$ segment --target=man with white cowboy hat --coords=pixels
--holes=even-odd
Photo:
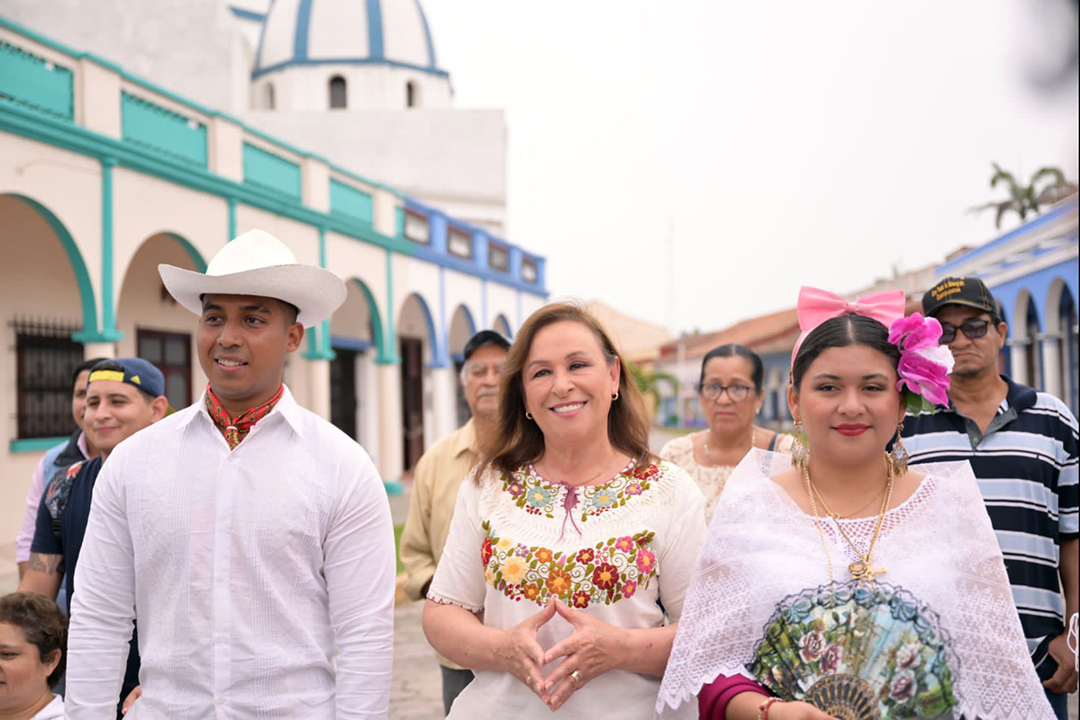
[[[98,480],[76,579],[79,589],[73,607],[69,642],[67,716],[76,720],[105,717],[115,706],[133,617],[139,621],[142,697],[133,704],[127,719],[300,718],[315,720],[387,717],[392,656],[395,549],[388,502],[376,469],[362,448],[326,421],[298,405],[281,381],[286,357],[300,346],[305,328],[325,321],[347,296],[343,282],[327,270],[298,264],[287,247],[268,233],[253,229],[227,244],[212,260],[205,275],[166,265],[158,266],[164,285],[182,306],[198,314],[197,353],[210,385],[200,400],[120,444]]]

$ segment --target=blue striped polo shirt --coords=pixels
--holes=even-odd
[[[968,460],[977,479],[1003,554],[1014,597],[1033,658],[1041,677],[1050,668],[1041,668],[1046,658],[1049,641],[1064,631],[1064,605],[1058,577],[1059,543],[1078,537],[1078,424],[1067,406],[1056,397],[1016,383],[1002,375],[1008,386],[1007,394],[984,435],[975,423],[951,407],[939,407],[937,413],[905,417],[903,434],[913,464]]]

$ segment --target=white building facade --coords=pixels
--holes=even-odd
[[[6,386],[0,396],[3,442],[0,448],[0,537],[15,537],[32,471],[44,449],[57,443],[70,426],[70,368],[82,358],[139,355],[157,363],[166,375],[170,400],[178,408],[197,399],[206,383],[194,351],[195,318],[165,293],[155,267],[162,262],[198,270],[231,238],[253,228],[265,229],[286,243],[301,262],[327,267],[348,282],[348,299],[329,321],[307,331],[306,348],[289,359],[285,379],[299,401],[349,432],[369,451],[390,488],[426,447],[462,421],[457,370],[464,343],[475,330],[494,327],[511,336],[527,315],[546,302],[544,258],[515,246],[485,226],[359,173],[349,165],[270,135],[247,120],[191,100],[99,56],[75,49],[8,19],[0,17],[0,249],[0,321],[5,332],[0,368]],[[422,97],[434,98],[436,91],[424,84]]]

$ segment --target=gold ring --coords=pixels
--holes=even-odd
[[[579,687],[581,683],[581,673],[577,670],[573,670],[569,675],[569,679],[571,680],[575,687]]]

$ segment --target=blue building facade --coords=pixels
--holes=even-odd
[[[1078,197],[1074,195],[1057,204],[1040,216],[993,240],[950,259],[935,270],[938,278],[953,276],[978,276],[985,282],[999,302],[1008,327],[1007,342],[1002,361],[1003,371],[1017,381],[1058,396],[1076,413],[1078,409],[1078,328],[1077,301],[1080,297],[1078,249]]]

